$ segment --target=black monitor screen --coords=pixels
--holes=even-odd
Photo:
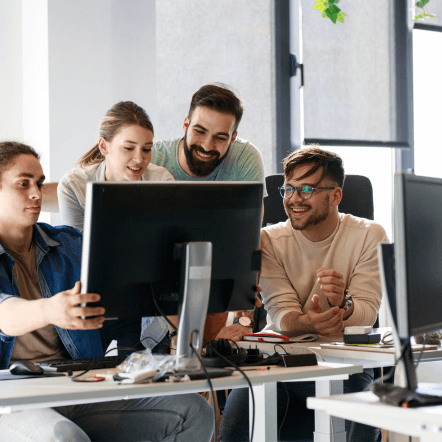
[[[106,318],[127,318],[159,315],[152,300],[152,293],[166,315],[177,315],[179,272],[179,244],[191,241],[209,241],[213,244],[212,259],[212,277],[208,313],[253,309],[255,296],[254,288],[259,268],[259,243],[261,219],[263,184],[255,182],[140,182],[136,183],[89,183],[87,189],[82,266],[82,292],[100,293],[102,299],[99,303],[106,308]]]
[[[409,174],[402,175],[404,236],[405,240],[405,272],[407,297],[406,301],[408,318],[408,332],[412,335],[442,328],[442,179],[422,177]],[[399,296],[398,301],[399,312],[401,300]]]

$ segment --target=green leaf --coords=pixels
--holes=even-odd
[[[340,23],[344,23],[344,19],[346,16],[346,14],[341,11],[341,12],[338,13],[337,17],[337,21],[342,22]]]
[[[421,0],[415,4],[419,7],[422,8],[430,1],[428,0]]]
[[[338,14],[341,10],[334,4],[330,6],[325,10],[327,16],[331,19],[333,23],[336,23]]]
[[[317,9],[322,13],[323,13],[327,6],[326,1],[327,0],[316,0],[316,2],[314,6],[313,5],[313,9]]]
[[[415,16],[414,21],[416,21],[420,19],[423,19],[424,17],[424,12],[421,13]]]
[[[435,18],[436,16],[437,15],[425,13],[424,16],[426,17]]]

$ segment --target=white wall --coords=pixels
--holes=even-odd
[[[23,136],[23,119],[22,114],[23,110],[22,101],[23,97],[22,88],[22,52],[21,1],[13,0],[2,0],[0,3],[0,140],[21,140]]]
[[[99,123],[108,109],[118,101],[131,100],[144,107],[155,122],[157,114],[156,61],[156,0],[67,0],[0,0],[0,140],[16,140],[31,144],[42,156],[42,163],[45,174],[50,181],[58,181],[97,140]],[[58,215],[49,216],[43,214],[40,219],[55,224],[61,223]]]
[[[70,168],[74,166],[79,157],[96,143],[99,124],[105,113],[112,105],[119,101],[132,100],[152,113],[156,110],[155,27],[155,1],[119,0],[85,0],[67,1],[49,0],[49,55],[50,113],[51,179],[56,181]]]
[[[23,97],[23,141],[36,149],[41,155],[41,162],[47,180],[51,180],[50,159],[49,130],[50,125],[49,116],[48,38],[48,15],[47,0],[22,0],[22,37]]]
[[[245,105],[244,115],[238,130],[238,136],[251,141],[261,151],[266,175],[276,172],[274,156],[276,125],[274,107],[274,33],[273,29],[274,13],[274,0],[187,0],[183,1],[169,0],[157,0],[157,74],[159,119],[153,121],[156,128],[156,139],[164,139],[183,136],[183,122],[188,110],[192,95],[203,85],[215,82],[223,82],[237,89],[243,98]]]

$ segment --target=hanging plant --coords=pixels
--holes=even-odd
[[[414,10],[415,16],[412,21],[423,20],[426,18],[434,18],[437,16],[435,15],[426,13],[424,9],[424,6],[429,3],[430,0],[421,0],[415,4],[416,5],[411,8]],[[418,14],[416,14],[416,8],[420,8],[421,12]]]
[[[326,17],[330,18],[331,21],[336,24],[337,21],[343,23],[346,16],[336,4],[339,3],[339,0],[317,0],[313,7],[313,9],[319,10],[324,18]],[[426,18],[435,18],[437,15],[425,13],[424,6],[428,4],[430,0],[420,0],[411,8],[414,12],[415,15],[412,21],[423,20]],[[416,13],[416,8],[422,10],[418,13]]]
[[[337,21],[344,23],[344,19],[346,16],[346,14],[342,12],[340,8],[335,5],[340,1],[338,0],[316,0],[316,4],[312,7],[319,10],[324,18],[329,17],[332,22],[336,24]]]

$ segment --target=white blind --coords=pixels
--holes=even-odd
[[[317,141],[321,144],[342,145],[374,145],[396,147],[410,145],[410,135],[407,129],[409,107],[412,91],[405,87],[408,75],[404,65],[409,49],[406,44],[407,28],[407,17],[397,18],[397,1],[373,0],[366,2],[350,0],[342,0],[337,4],[346,15],[344,23],[334,23],[328,18],[323,18],[318,10],[312,8],[315,2],[309,0],[301,0],[302,10],[302,42],[304,73],[304,142]]]

